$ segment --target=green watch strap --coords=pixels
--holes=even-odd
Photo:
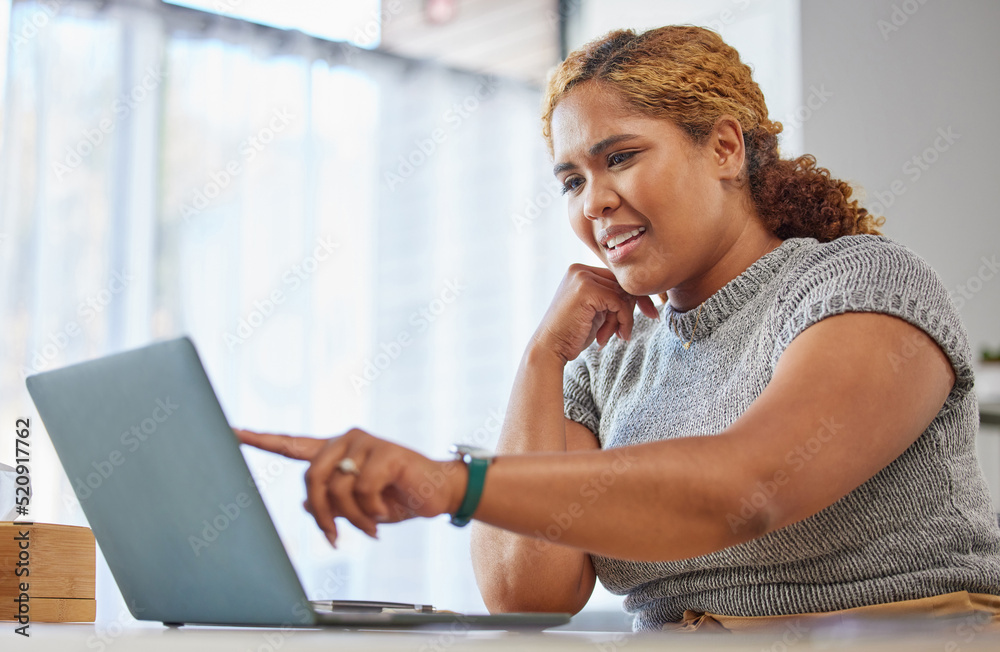
[[[458,509],[451,518],[451,523],[459,528],[468,524],[477,508],[484,488],[486,472],[491,460],[478,457],[464,456],[467,460],[468,478],[466,493]]]

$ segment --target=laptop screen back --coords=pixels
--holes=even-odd
[[[314,622],[301,587],[190,339],[182,338],[28,377],[26,384],[90,525],[129,608],[138,619],[183,623],[304,625]]]

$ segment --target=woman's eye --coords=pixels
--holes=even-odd
[[[566,193],[576,189],[582,181],[579,177],[570,177],[564,181],[563,185],[561,190],[562,194],[567,194]]]
[[[608,162],[610,166],[618,165],[626,161],[633,156],[635,152],[617,152],[608,156]]]

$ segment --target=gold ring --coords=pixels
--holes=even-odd
[[[343,458],[336,466],[337,470],[350,475],[360,476],[361,471],[356,462],[350,458]]]

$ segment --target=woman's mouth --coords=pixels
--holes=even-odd
[[[607,252],[607,258],[609,263],[618,263],[631,254],[640,244],[646,231],[645,227],[639,227],[629,232],[620,234],[612,238],[604,245]]]

